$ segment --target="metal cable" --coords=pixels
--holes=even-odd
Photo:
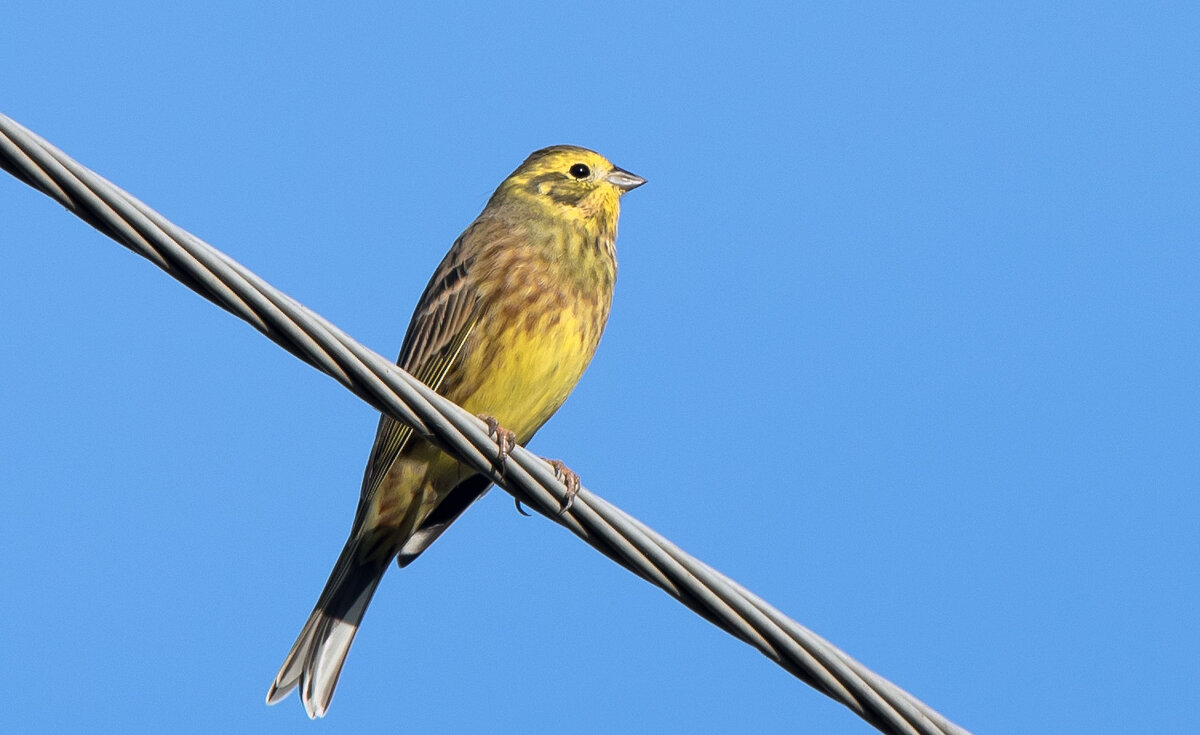
[[[54,199],[101,232],[147,259],[199,294],[246,321],[289,352],[327,374],[375,408],[403,422],[547,518],[561,524],[608,557],[663,590],[701,616],[755,648],[812,687],[847,706],[881,732],[910,735],[966,735],[970,734],[720,573],[692,557],[641,522],[582,487],[568,511],[560,511],[568,493],[546,461],[516,446],[500,470],[494,464],[499,449],[482,421],[438,395],[385,358],[364,347],[329,322],[276,289],[232,259],[172,223],[124,191],[85,168],[29,130],[0,113],[0,167]]]

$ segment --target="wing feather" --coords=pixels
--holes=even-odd
[[[453,368],[467,340],[479,319],[482,301],[474,268],[480,257],[511,237],[511,232],[498,220],[480,219],[473,223],[456,241],[430,279],[413,315],[396,364],[433,389],[439,390],[447,375]],[[374,495],[388,470],[403,451],[412,436],[412,429],[384,415],[380,420],[363,479],[362,498],[364,502]]]

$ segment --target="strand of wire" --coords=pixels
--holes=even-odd
[[[295,356],[327,374],[375,408],[403,422],[547,518],[561,524],[602,553],[663,590],[701,616],[750,645],[806,683],[849,708],[881,732],[909,735],[970,735],[966,731],[719,572],[690,556],[652,529],[583,487],[567,511],[561,511],[568,494],[547,462],[517,446],[501,468],[494,464],[499,450],[483,422],[437,394],[385,358],[364,347],[329,322],[270,285],[231,258],[177,226],[8,117],[0,114],[0,167],[54,199],[107,236],[144,257],[193,290],[248,323]]]

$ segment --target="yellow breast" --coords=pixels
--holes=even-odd
[[[524,444],[563,403],[584,372],[595,351],[608,316],[615,279],[616,263],[611,238],[569,238],[558,232],[544,233],[525,248],[505,251],[484,266],[496,275],[484,281],[494,285],[485,295],[480,317],[462,351],[452,384],[443,384],[443,394],[473,413],[492,416]]]
[[[461,396],[447,395],[471,412],[495,417],[502,426],[514,432],[521,443],[528,441],[536,431],[563,403],[578,382],[594,354],[608,311],[608,298],[602,302],[559,304],[557,294],[523,299],[524,309],[517,319],[505,318],[507,309],[498,309],[477,324],[463,357],[462,372],[476,378],[461,383]]]

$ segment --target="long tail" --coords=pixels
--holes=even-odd
[[[364,558],[359,540],[353,537],[346,544],[314,609],[284,662],[267,694],[267,705],[275,704],[285,698],[298,686],[309,718],[323,717],[328,709],[345,659],[366,609],[392,557],[379,555]]]

